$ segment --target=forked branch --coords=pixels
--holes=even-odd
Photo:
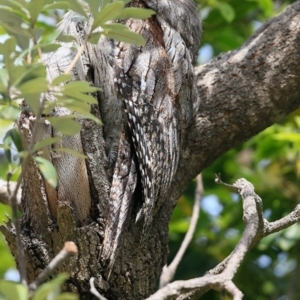
[[[263,218],[263,210],[261,198],[255,193],[253,185],[245,179],[239,179],[232,185],[226,184],[222,182],[219,176],[216,176],[216,183],[232,188],[241,195],[243,202],[243,217],[246,227],[239,242],[233,251],[226,259],[213,269],[208,272],[202,277],[184,281],[176,281],[165,286],[149,297],[147,300],[180,299],[191,299],[193,295],[197,295],[198,298],[210,289],[227,292],[232,296],[234,300],[239,300],[243,298],[243,293],[235,285],[232,281],[247,252],[253,248],[261,239],[268,235],[286,228],[294,224],[300,220],[300,205],[297,205],[295,209],[287,216],[277,221],[270,223]]]

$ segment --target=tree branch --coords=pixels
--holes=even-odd
[[[58,266],[60,264],[65,260],[72,255],[77,254],[78,250],[76,245],[72,242],[66,242],[64,245],[63,249],[53,258],[49,264],[36,278],[29,286],[29,289],[32,291],[36,290],[36,288],[50,276]]]
[[[273,222],[269,222],[265,220],[264,221],[264,236],[277,232],[289,227],[298,222],[299,222],[300,218],[300,204],[298,204],[292,212],[286,216],[278,220]]]
[[[199,216],[200,210],[200,202],[204,191],[203,188],[202,176],[203,175],[199,174],[196,179],[197,184],[195,192],[195,196],[193,210],[189,228],[181,245],[175,257],[169,266],[165,265],[162,272],[160,279],[160,288],[164,287],[167,284],[172,280],[178,267],[178,266],[184,255],[186,250],[192,239],[195,231]]]
[[[90,284],[90,292],[96,297],[98,298],[96,299],[103,300],[107,300],[107,298],[106,298],[99,293],[96,288],[94,284],[95,278],[93,277],[91,277],[89,282]]]
[[[254,192],[254,186],[249,182],[243,178],[238,180],[232,185],[224,184],[217,175],[216,183],[224,185],[233,189],[239,193],[243,200],[243,219],[246,224],[246,227],[238,244],[229,256],[215,268],[211,270],[204,276],[199,278],[183,281],[176,281],[167,285],[148,298],[146,300],[182,299],[191,299],[191,294],[203,294],[210,289],[214,289],[220,291],[224,290],[230,294],[234,300],[242,299],[243,294],[235,285],[232,281],[247,252],[253,248],[262,238],[272,233],[283,229],[294,224],[300,217],[299,215],[300,205],[297,206],[294,211],[287,216],[275,222],[269,223],[263,219],[262,199]]]
[[[182,152],[177,177],[172,187],[174,198],[178,198],[185,189],[190,181],[206,167],[231,148],[235,147],[279,120],[300,106],[300,0],[291,5],[282,13],[266,22],[240,49],[220,55],[206,64],[195,68],[195,73],[199,98],[195,103],[197,107],[197,116],[190,125],[186,139],[185,147]]]

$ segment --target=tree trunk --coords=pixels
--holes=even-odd
[[[97,125],[91,121],[80,120],[83,127],[79,136],[64,136],[60,146],[74,149],[85,154],[89,158],[84,160],[65,153],[55,154],[50,147],[44,150],[43,156],[51,160],[58,171],[59,183],[58,188],[54,190],[43,179],[34,162],[30,160],[24,180],[22,192],[22,237],[26,259],[27,274],[29,281],[33,280],[62,247],[65,241],[73,241],[78,246],[79,254],[60,266],[58,272],[66,271],[71,275],[67,285],[70,290],[80,293],[80,299],[92,299],[89,290],[89,277],[96,277],[95,283],[100,292],[109,299],[143,299],[155,291],[160,273],[168,255],[168,225],[172,211],[178,198],[194,177],[223,153],[261,131],[298,107],[300,102],[300,2],[298,1],[281,14],[269,21],[257,31],[241,49],[221,55],[205,65],[196,68],[194,85],[190,86],[190,82],[183,80],[182,89],[187,88],[190,92],[189,107],[194,107],[186,118],[186,127],[182,136],[178,169],[165,197],[162,207],[154,217],[151,233],[146,243],[140,246],[140,236],[143,227],[141,222],[135,223],[136,207],[131,211],[126,229],[123,233],[123,243],[111,275],[108,280],[106,266],[101,259],[101,250],[108,213],[109,199],[112,172],[109,159],[106,154],[105,128]],[[85,80],[103,88],[100,97],[108,99],[114,88],[106,46],[104,41],[96,46],[88,45],[73,71],[74,79]],[[69,44],[64,44],[56,53],[44,57],[44,62],[48,69],[49,77],[53,78],[64,71],[74,56]],[[154,1],[143,1],[156,11],[159,24],[165,21],[172,25],[172,14],[180,13],[181,1],[169,1],[173,9],[169,15]],[[25,145],[30,140],[33,117],[24,113],[20,118],[18,124],[23,134]],[[69,23],[67,32],[76,36],[81,44],[84,38],[85,24],[78,21]],[[6,227],[1,227],[13,254],[17,255],[13,226],[9,222]],[[40,124],[38,139],[58,135],[45,120]],[[193,26],[185,27],[178,21],[176,30],[186,37],[191,40],[198,35],[191,31]],[[93,113],[100,118],[102,108],[100,103],[99,107],[93,107]],[[70,112],[57,110],[56,115],[63,115]],[[144,4],[140,1],[134,1],[135,5]],[[195,15],[188,15],[191,20]],[[186,110],[181,110],[181,117]]]

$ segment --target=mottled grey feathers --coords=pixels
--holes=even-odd
[[[182,137],[194,113],[191,101],[193,82],[193,64],[200,39],[201,26],[199,21],[188,14],[196,14],[195,3],[191,0],[160,1],[134,0],[135,4],[145,4],[156,11],[157,15],[147,20],[128,20],[124,23],[129,29],[142,35],[146,39],[146,44],[143,48],[121,42],[116,42],[113,49],[113,55],[105,60],[112,62],[109,84],[113,84],[114,90],[111,94],[111,99],[102,101],[101,110],[105,111],[104,118],[104,131],[111,145],[118,145],[117,158],[108,158],[114,162],[112,185],[110,195],[110,210],[108,215],[102,252],[102,259],[109,261],[109,274],[117,256],[117,252],[121,245],[122,233],[126,225],[126,221],[133,205],[133,196],[138,181],[140,182],[142,199],[135,221],[143,220],[143,227],[142,240],[150,231],[154,217],[166,198],[168,191],[177,169],[179,159]],[[108,94],[109,87],[105,86],[103,94]],[[116,152],[107,149],[108,155]]]

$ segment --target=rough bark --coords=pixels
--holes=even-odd
[[[62,142],[64,147],[71,147],[86,154],[88,158],[85,162],[75,159],[66,153],[52,159],[61,174],[58,190],[54,190],[45,184],[33,161],[29,164],[23,186],[22,204],[23,208],[22,223],[22,236],[26,258],[26,264],[29,280],[32,281],[62,247],[65,241],[70,240],[75,242],[78,247],[79,255],[60,267],[58,272],[65,271],[70,274],[68,288],[79,293],[81,299],[93,299],[89,292],[89,277],[96,277],[95,286],[109,299],[142,299],[155,291],[160,272],[167,259],[168,224],[173,209],[178,198],[193,178],[222,154],[274,123],[298,107],[300,102],[300,3],[298,0],[284,12],[266,23],[240,49],[222,55],[202,66],[195,68],[196,83],[200,99],[193,99],[197,113],[189,126],[180,154],[179,167],[163,206],[155,217],[153,229],[145,247],[139,248],[139,237],[143,225],[134,222],[135,216],[131,215],[128,228],[123,237],[125,242],[109,281],[105,280],[106,272],[99,258],[105,222],[110,184],[109,163],[105,153],[105,144],[102,128],[89,121],[82,120],[83,128],[80,136],[70,138],[64,137]],[[62,52],[64,48],[56,53],[52,60],[45,61],[50,74],[54,75],[64,70],[75,54]],[[92,64],[88,47],[77,64],[74,79],[90,80],[89,68]],[[13,226],[9,222],[6,227],[1,227],[13,254],[17,255]],[[30,130],[33,119],[24,114],[19,122],[24,135],[24,144],[30,137]],[[41,126],[42,137],[53,135],[52,129],[44,122]],[[78,25],[74,32],[80,40],[84,29]],[[64,179],[72,183],[72,188],[66,189]],[[66,169],[71,163],[75,167]],[[95,107],[95,115],[100,114]],[[49,148],[48,153],[52,155]]]

